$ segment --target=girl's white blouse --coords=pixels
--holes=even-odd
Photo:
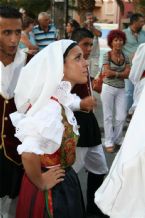
[[[64,128],[62,113],[62,108],[63,106],[68,121],[73,127],[74,133],[78,135],[78,128],[76,120],[72,111],[70,108],[74,108],[75,109],[79,108],[80,98],[70,93],[71,89],[71,83],[64,81],[62,81],[55,91],[54,98],[58,99],[58,102],[52,99],[48,99],[47,104],[33,115],[29,115],[16,112],[10,115],[13,124],[16,128],[15,136],[22,142],[17,149],[19,154],[22,154],[24,152],[28,152],[38,154],[51,154],[58,150],[61,144],[62,139],[65,127]]]

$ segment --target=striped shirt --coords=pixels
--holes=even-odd
[[[51,23],[48,27],[49,31],[48,29],[48,32],[44,32],[39,25],[37,25],[33,28],[33,32],[35,39],[36,42],[39,48],[39,50],[43,49],[45,47],[56,40],[57,38],[57,31],[54,25],[52,24]]]
[[[130,62],[128,56],[127,56],[122,52],[123,57],[124,55],[124,59],[123,63],[119,64],[117,64],[111,59],[110,52],[108,52],[104,54],[103,61],[103,65],[108,64],[109,64],[110,68],[110,70],[112,70],[118,72],[120,74],[125,70],[126,66],[126,65],[130,65]],[[124,79],[120,78],[112,77],[114,78],[109,77],[105,77],[103,80],[104,83],[116,88],[124,88],[125,86],[125,84]]]

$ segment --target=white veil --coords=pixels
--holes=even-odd
[[[34,106],[28,111],[28,114],[32,114],[39,110],[41,106],[45,105],[48,100],[53,94],[58,84],[59,84],[63,77],[63,70],[64,60],[63,55],[68,47],[73,43],[75,42],[71,40],[67,40],[63,39],[52,43],[45,48],[33,57],[30,61],[22,70],[15,90],[15,101],[17,109],[20,112],[25,113],[28,108],[30,104]]]

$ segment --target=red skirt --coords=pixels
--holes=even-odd
[[[25,174],[22,181],[22,185],[21,190],[19,196],[16,213],[16,218],[29,218],[27,217],[34,218],[43,218],[48,216],[44,214],[45,212],[45,201],[44,194],[43,192],[38,190],[36,186],[32,183],[31,182]]]
[[[16,213],[16,218],[47,218],[52,217],[48,215],[50,211],[52,212],[51,208],[53,207],[53,218],[85,218],[85,209],[82,195],[78,178],[76,174],[70,166],[68,171],[66,168],[66,174],[63,182],[60,183],[55,186],[51,190],[52,195],[51,200],[53,201],[50,201],[49,196],[44,194],[44,192],[38,190],[36,186],[32,183],[31,182],[26,175],[24,175],[18,201]]]

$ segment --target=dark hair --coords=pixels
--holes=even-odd
[[[123,44],[125,44],[126,40],[126,36],[124,32],[120,30],[117,29],[115,30],[110,31],[107,37],[108,46],[112,48],[112,42],[114,39],[115,38],[121,38],[123,40]]]
[[[22,19],[22,15],[17,9],[12,7],[8,5],[0,5],[0,17],[7,18]]]
[[[93,39],[94,37],[93,33],[87,29],[85,28],[80,28],[76,29],[76,30],[72,32],[71,39],[77,42],[78,44],[82,39],[86,38],[90,38]]]
[[[130,20],[130,24],[132,24],[137,21],[140,19],[138,18],[144,18],[144,16],[140,13],[135,13],[131,15]]]
[[[77,43],[76,42],[72,42],[74,43],[70,44],[66,50],[63,55],[64,61],[65,63],[65,58],[66,58],[69,52],[73,47],[77,46]]]
[[[23,17],[22,28],[24,30],[29,27],[30,24],[34,24],[34,20],[30,17],[25,17],[24,19]]]
[[[75,31],[77,29],[80,28],[80,24],[74,19],[71,19],[66,23],[69,23],[71,26],[71,28],[72,26]]]

